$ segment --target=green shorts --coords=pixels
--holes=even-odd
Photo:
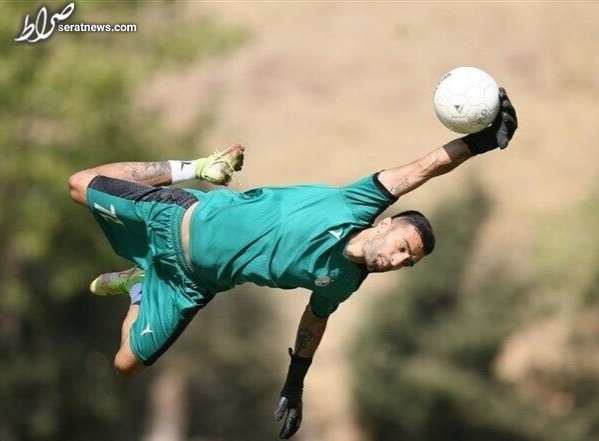
[[[145,271],[139,314],[130,331],[130,346],[137,359],[145,365],[151,365],[163,354],[178,337],[198,311],[212,299],[213,294],[195,280],[193,273],[183,254],[181,236],[181,221],[186,210],[199,200],[196,196],[179,188],[152,187],[97,175],[90,183],[87,190],[87,204],[117,254],[134,262]]]

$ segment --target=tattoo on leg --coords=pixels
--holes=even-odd
[[[312,338],[314,334],[312,333],[314,332],[304,329],[300,329],[297,334],[296,343],[296,353],[301,351],[307,347],[309,342]]]
[[[149,179],[160,177],[166,175],[170,175],[170,167],[169,163],[165,161],[166,162],[146,162],[140,163],[140,167],[131,169],[131,178],[136,181],[143,181]]]

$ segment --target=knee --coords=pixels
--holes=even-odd
[[[76,202],[85,205],[86,203],[86,194],[87,188],[92,179],[97,175],[89,170],[85,170],[76,173],[70,176],[68,181],[70,197]]]
[[[144,366],[136,360],[132,359],[130,356],[124,355],[120,352],[116,354],[114,361],[114,366],[117,373],[122,377],[128,379],[132,379],[139,375],[143,370]]]

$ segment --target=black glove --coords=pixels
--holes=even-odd
[[[291,358],[286,381],[281,391],[279,401],[276,409],[274,413],[275,418],[280,421],[285,417],[279,435],[281,439],[289,439],[295,434],[301,425],[302,417],[302,395],[304,378],[312,362],[312,358],[301,357],[294,355],[292,350],[289,348],[289,354]]]
[[[472,155],[483,153],[498,148],[503,149],[507,146],[518,126],[516,112],[508,97],[504,88],[499,87],[500,111],[491,125],[479,132],[465,136],[462,139],[467,145]]]

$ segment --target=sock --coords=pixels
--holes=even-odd
[[[174,183],[185,181],[196,178],[196,166],[197,160],[188,161],[168,160],[171,170],[171,182]]]
[[[142,283],[140,282],[135,284],[131,287],[129,291],[129,295],[131,300],[131,304],[138,304],[141,302],[142,296]]]

